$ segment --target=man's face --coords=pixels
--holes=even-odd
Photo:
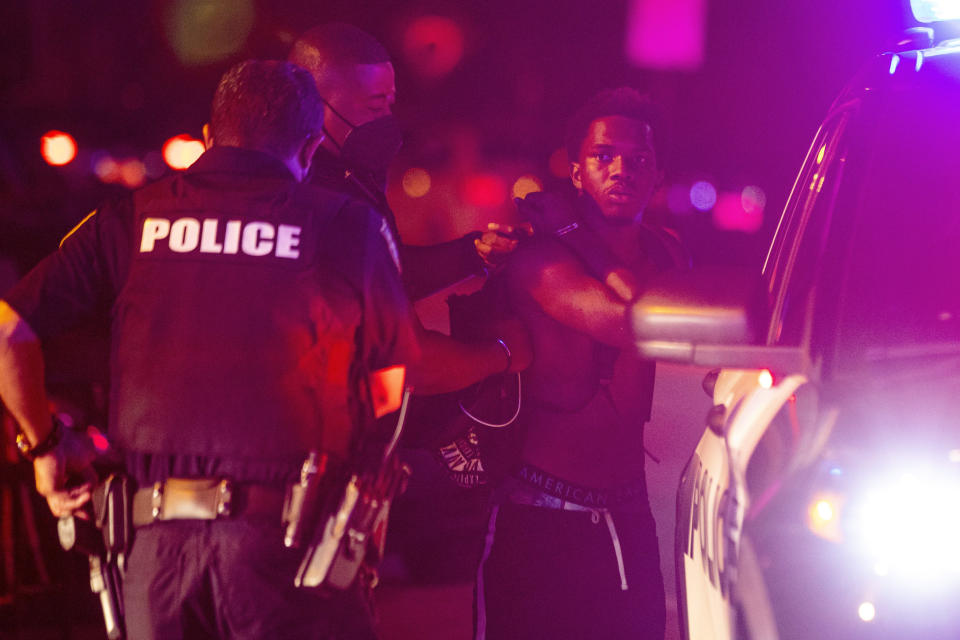
[[[329,109],[325,109],[325,127],[336,143],[342,146],[344,139],[352,129],[351,125],[358,126],[392,113],[392,106],[395,102],[396,93],[394,69],[391,63],[386,63],[354,65],[341,74],[335,90],[324,96],[332,105],[350,124],[333,114]]]
[[[605,218],[611,221],[632,221],[645,209],[654,191],[662,179],[662,172],[658,169],[657,160],[649,125],[639,120],[623,116],[606,116],[592,121],[581,145],[578,157],[571,165],[571,179],[574,186],[592,197],[599,207]]]

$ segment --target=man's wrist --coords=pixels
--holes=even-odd
[[[65,427],[62,421],[55,414],[52,418],[52,426],[51,430],[42,440],[38,441],[36,445],[31,445],[25,433],[19,432],[16,438],[16,444],[18,451],[22,457],[31,462],[37,458],[50,453],[60,442],[63,437]]]

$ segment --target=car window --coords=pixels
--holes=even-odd
[[[817,264],[829,228],[835,196],[841,181],[846,155],[845,131],[854,111],[853,106],[836,114],[823,124],[813,143],[790,196],[765,268],[768,280],[772,311],[768,341],[775,344],[799,345],[802,337],[807,303]]]
[[[852,230],[846,278],[843,289],[837,354],[849,365],[896,355],[921,356],[960,351],[960,289],[955,282],[960,269],[960,87],[956,81],[934,75],[928,83],[892,93],[884,103],[877,105],[876,130],[869,165],[863,183],[857,220]]]

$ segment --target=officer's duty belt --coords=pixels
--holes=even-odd
[[[136,491],[133,497],[133,509],[132,518],[134,527],[140,527],[161,521],[178,520],[213,520],[232,516],[236,517],[269,518],[279,523],[284,505],[285,489],[272,486],[235,483],[229,479],[217,478],[171,478]]]

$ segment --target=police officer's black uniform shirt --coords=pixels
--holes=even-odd
[[[427,246],[404,244],[400,236],[395,216],[386,198],[383,185],[372,174],[350,170],[327,149],[320,147],[314,155],[309,181],[316,185],[355,197],[367,202],[381,214],[392,233],[401,242],[396,249],[402,265],[402,279],[409,297],[416,301],[454,284],[472,275],[483,275],[484,266],[476,251],[474,240],[480,237],[480,232],[472,232],[454,240]]]
[[[214,147],[184,173],[141,189],[131,197],[107,203],[83,222],[5,298],[43,340],[104,308],[109,309],[112,330],[110,436],[131,455],[132,472],[143,482],[169,475],[222,474],[255,481],[284,480],[281,476],[297,468],[307,450],[320,447],[344,456],[351,426],[348,402],[351,362],[357,357],[371,370],[408,362],[418,356],[408,303],[378,214],[345,196],[295,182],[282,162],[266,154],[230,147]]]

